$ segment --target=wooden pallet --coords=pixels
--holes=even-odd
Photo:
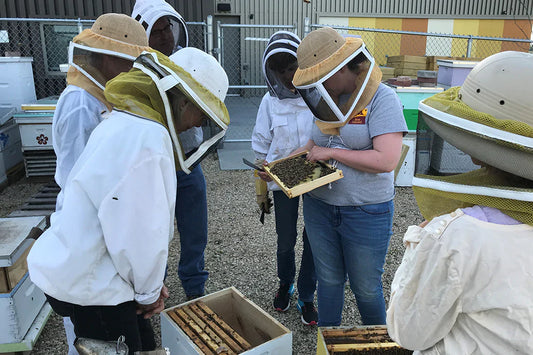
[[[239,354],[252,348],[249,342],[234,330],[202,301],[196,302],[172,309],[167,313],[172,319],[187,335],[202,352],[207,355],[224,354],[232,355]]]

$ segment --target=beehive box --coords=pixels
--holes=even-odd
[[[32,235],[37,228],[41,232],[46,226],[46,218],[41,216],[34,217],[0,218],[0,286],[2,290],[0,294],[0,344],[6,344],[17,343],[23,340],[40,311],[45,303],[45,297],[42,291],[31,282],[27,270],[26,257],[33,242]]]
[[[46,227],[46,218],[42,216],[34,217],[6,218],[0,218],[0,293],[8,293],[16,286],[26,273],[28,269],[26,261],[26,257],[34,241],[33,237],[38,236]]]
[[[382,81],[385,81],[394,77],[394,68],[392,67],[380,67],[380,69],[382,73]]]
[[[437,81],[440,84],[452,87],[455,86],[461,86],[470,72],[478,62],[476,61],[469,61],[441,60],[437,60],[439,67]]]
[[[425,57],[419,56],[414,56],[403,55],[399,56],[392,56],[387,58],[387,67],[394,67],[394,76],[408,76],[416,79],[418,69],[419,70],[425,70],[427,65],[427,61]]]
[[[330,327],[322,327],[318,329],[317,350],[317,355],[358,355],[393,354],[397,355],[412,354],[412,351],[402,348],[389,337],[385,326],[361,326],[352,328]]]
[[[277,355],[292,354],[292,332],[240,293],[234,286],[185,303],[165,310],[161,314],[161,328],[162,346],[169,348],[171,354],[189,355],[202,354],[234,354],[257,355]]]
[[[476,61],[480,61],[484,58],[467,57],[469,58],[464,57],[452,56],[427,56],[427,63],[426,70],[429,70],[434,71],[438,70],[439,66],[437,62],[439,60],[459,60]]]
[[[334,168],[329,164],[322,162],[312,163],[304,159],[307,151],[295,155],[274,161],[265,166],[265,171],[290,199],[337,180],[343,177],[342,171]],[[294,181],[299,180],[300,182],[293,184],[288,178],[292,179],[296,176],[303,177],[304,174],[299,174],[305,169],[311,172],[306,178],[300,179],[294,179]]]

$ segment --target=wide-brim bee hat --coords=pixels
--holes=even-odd
[[[374,59],[365,46],[361,38],[349,37],[344,37],[335,30],[329,27],[323,27],[312,32],[303,39],[297,51],[298,67],[293,79],[293,83],[317,119],[316,124],[324,133],[333,132],[350,121],[353,115],[358,113],[369,104],[381,81],[382,74]],[[323,84],[327,80],[358,56],[361,60],[355,86],[355,91],[338,100],[330,95]]]
[[[413,188],[420,210],[427,220],[456,208],[477,205],[494,207],[525,223],[533,224],[533,113],[530,102],[533,97],[533,55],[521,52],[508,51],[495,54],[478,63],[469,74],[461,87],[454,87],[427,99],[419,104],[420,117],[417,131],[416,174],[413,180]]]

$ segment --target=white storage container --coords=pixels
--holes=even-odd
[[[10,293],[0,294],[0,343],[17,343],[23,340],[31,325],[38,315],[46,300],[43,292],[31,282],[27,272],[24,277]]]
[[[27,114],[15,114],[15,119],[19,127],[23,151],[30,150],[53,150],[52,137],[52,129],[53,113],[31,113]]]
[[[33,58],[29,57],[0,57],[0,81],[0,108],[8,108],[13,107],[18,111],[22,110],[20,109],[21,104],[36,101],[35,85],[34,82],[32,68],[32,64]]]
[[[0,293],[0,343],[18,343],[23,339],[45,303],[45,297],[43,292],[32,283],[27,272],[26,272],[13,288],[9,287],[9,292]],[[7,268],[14,265],[20,258],[24,256],[28,248],[32,245],[34,240],[28,237],[33,227],[43,230],[46,228],[46,217],[42,216],[37,216],[33,217],[0,218],[0,265],[2,273],[8,272]],[[3,273],[3,277],[7,279]]]
[[[4,125],[9,119],[11,119],[16,110],[15,109],[14,107],[0,107],[0,125]]]
[[[0,157],[1,161],[0,166],[0,170],[3,168],[6,172],[18,164],[22,162],[22,155],[20,134],[18,126],[14,120],[10,120],[5,124],[0,127]]]
[[[252,345],[252,349],[240,353],[244,355],[279,355],[292,354],[292,334],[289,330],[263,310],[249,300],[234,288],[230,287],[175,307],[167,309],[161,313],[161,328],[162,346],[169,348],[171,354],[188,355],[204,354],[167,313],[174,309],[200,300],[213,311],[236,332]]]
[[[412,186],[412,180],[414,175],[415,161],[416,139],[416,135],[412,134],[407,134],[403,139],[403,144],[408,145],[409,149],[400,169],[396,177],[395,184],[397,186]]]
[[[478,62],[476,61],[467,61],[445,60],[437,60],[438,66],[439,66],[437,80],[438,83],[447,86],[452,87],[457,86],[461,86],[470,72],[473,68]]]

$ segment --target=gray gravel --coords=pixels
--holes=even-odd
[[[254,181],[250,170],[220,171],[216,155],[209,155],[202,164],[207,183],[209,216],[209,241],[206,253],[206,267],[210,273],[205,292],[210,293],[233,285],[252,301],[279,321],[293,332],[293,354],[314,354],[316,350],[316,327],[303,326],[295,306],[291,306],[287,313],[279,313],[273,310],[271,303],[277,287],[276,266],[276,239],[273,215],[266,215],[264,226],[259,221],[259,213],[255,203]],[[402,237],[408,226],[420,223],[423,219],[419,213],[410,187],[396,187],[394,226],[383,277],[384,291],[387,302],[390,292],[390,284],[403,255]],[[53,314],[47,323],[31,354],[63,354],[67,352],[66,340],[63,329],[61,318]],[[36,193],[43,183],[32,180],[22,179],[0,192],[0,216],[4,217],[21,206],[29,197]],[[177,275],[177,265],[179,258],[179,237],[177,233],[170,246],[169,273],[166,283],[171,294],[165,305],[169,307],[185,302],[185,297]],[[360,318],[353,295],[347,287],[342,326],[351,326],[361,324]],[[153,323],[159,339],[159,317],[153,317]],[[301,243],[298,243],[297,261],[301,254]]]

